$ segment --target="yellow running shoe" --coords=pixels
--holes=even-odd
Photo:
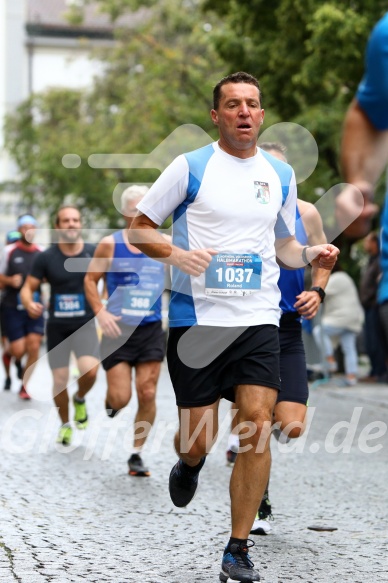
[[[72,435],[73,431],[71,426],[67,425],[62,425],[59,430],[58,436],[56,441],[58,442],[56,443],[60,443],[63,445],[70,445],[72,439]]]
[[[73,402],[75,410],[74,419],[76,426],[79,430],[83,430],[87,428],[88,424],[88,418],[85,400],[82,402],[78,401],[74,395],[73,397]]]

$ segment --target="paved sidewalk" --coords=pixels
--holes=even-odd
[[[0,494],[0,583],[80,583],[217,583],[222,550],[229,536],[229,502],[228,485],[231,469],[225,466],[225,447],[229,423],[227,403],[221,403],[221,437],[203,470],[198,494],[188,509],[176,509],[170,501],[167,486],[169,471],[176,459],[171,443],[176,424],[176,411],[165,365],[159,387],[157,419],[144,457],[152,472],[151,479],[128,477],[126,465],[135,406],[128,408],[112,421],[104,413],[105,381],[103,371],[87,401],[92,425],[84,432],[76,432],[75,447],[67,448],[54,444],[59,424],[50,396],[51,376],[43,357],[31,381],[30,390],[36,399],[27,403],[19,401],[16,393],[19,383],[14,379],[12,393],[0,392],[1,489]],[[270,493],[275,517],[272,533],[266,537],[256,537],[251,557],[260,570],[263,583],[330,582],[374,583],[388,581],[387,545],[388,541],[388,438],[387,434],[388,386],[378,385],[342,389],[331,383],[312,389],[310,416],[312,423],[304,438],[282,447],[273,439],[273,468]],[[337,527],[335,532],[319,532],[307,529],[315,523]]]

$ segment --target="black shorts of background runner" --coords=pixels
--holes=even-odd
[[[73,352],[77,358],[84,356],[92,356],[99,359],[99,344],[94,318],[82,324],[78,321],[59,323],[53,320],[48,322],[46,330],[48,357],[49,365],[51,369],[64,368],[69,366],[70,353]]]
[[[43,336],[44,334],[44,320],[43,316],[36,318],[31,318],[28,314],[26,310],[8,306],[5,305],[2,325],[4,325],[4,329],[2,329],[2,334],[7,337],[10,342],[13,342],[22,338],[24,338],[30,334],[37,334]]]
[[[282,318],[280,324],[279,332],[280,350],[280,370],[281,384],[277,402],[285,401],[299,403],[307,406],[309,394],[305,352],[302,337],[302,330],[301,323],[295,319],[286,319]]]
[[[103,336],[100,348],[101,360],[104,370],[108,370],[122,362],[126,362],[132,366],[139,363],[152,362],[159,362],[163,361],[166,350],[166,335],[162,327],[161,321],[157,321],[141,326],[136,327],[120,325],[121,335],[119,338],[110,338]]]
[[[5,329],[6,329],[5,317],[5,313],[7,308],[0,302],[0,325],[1,335],[2,337],[6,337]]]
[[[220,396],[234,402],[235,398],[234,387],[242,384],[257,385],[280,390],[279,365],[279,343],[278,328],[273,325],[257,325],[259,326],[233,328],[208,326],[179,327],[170,328],[167,351],[167,361],[178,407],[197,407],[210,405],[216,402]]]

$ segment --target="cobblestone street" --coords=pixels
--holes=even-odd
[[[222,402],[220,418],[220,437],[202,472],[198,495],[187,509],[176,509],[170,501],[167,484],[170,470],[176,459],[172,444],[177,419],[174,400],[165,364],[159,385],[157,418],[143,458],[153,473],[149,479],[128,476],[126,462],[131,441],[135,403],[113,420],[107,418],[104,411],[105,381],[103,370],[87,401],[91,424],[85,432],[76,432],[73,446],[67,448],[54,444],[59,424],[51,399],[51,376],[44,356],[31,380],[30,391],[34,399],[26,403],[17,398],[18,381],[14,377],[12,392],[0,392],[1,501],[0,552],[0,583],[69,583],[83,581],[90,583],[217,583],[222,552],[230,530],[228,482],[231,470],[225,463],[225,451],[229,425],[228,404]],[[387,434],[388,386],[380,385],[339,388],[332,382],[312,389],[310,401],[310,426],[304,437],[285,446],[272,439],[273,463],[270,494],[275,519],[269,537],[254,537],[256,545],[251,554],[264,583],[331,582],[374,583],[388,581],[387,545],[388,541],[388,438]],[[332,532],[309,530],[309,526],[318,524],[338,528]]]

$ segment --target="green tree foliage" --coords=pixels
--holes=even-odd
[[[96,145],[96,133],[93,124],[89,122],[84,108],[85,104],[82,93],[73,90],[53,89],[44,94],[35,95],[21,104],[13,115],[8,117],[5,127],[6,133],[6,145],[19,166],[21,173],[20,188],[25,201],[37,209],[45,207],[51,214],[64,200],[66,195],[72,195],[75,202],[89,209],[98,207],[107,211],[105,202],[107,182],[103,173],[92,170],[87,163],[87,157]],[[77,168],[67,169],[62,163],[63,156],[72,152],[81,157],[83,163]]]
[[[387,3],[383,1],[337,0],[333,2],[321,0],[275,0],[269,3],[264,0],[206,0],[205,8],[218,13],[224,20],[224,28],[219,31],[215,39],[217,50],[228,64],[229,72],[236,70],[246,70],[259,78],[263,89],[264,105],[267,109],[275,112],[282,121],[299,123],[310,131],[316,139],[320,154],[318,167],[310,179],[299,187],[302,196],[309,200],[316,200],[312,194],[317,187],[328,188],[341,180],[338,159],[341,127],[345,112],[362,76],[366,42],[372,27],[387,9]]]
[[[6,124],[6,146],[22,171],[21,189],[26,201],[53,211],[69,193],[81,207],[89,210],[88,218],[102,217],[111,225],[117,224],[117,213],[112,202],[112,194],[118,183],[151,182],[157,178],[159,171],[155,170],[113,168],[95,169],[88,166],[88,157],[94,153],[138,154],[151,152],[177,128],[183,124],[196,124],[208,133],[215,131],[209,116],[213,86],[224,73],[225,66],[212,46],[211,35],[219,17],[205,16],[196,4],[181,0],[163,0],[158,2],[146,16],[142,25],[136,29],[117,28],[115,46],[99,55],[105,64],[105,73],[96,79],[93,87],[88,91],[53,89],[42,94],[33,95],[8,118]],[[112,18],[116,18],[125,9],[137,7],[131,2],[106,2],[104,8],[111,8]],[[70,152],[81,157],[81,165],[67,169],[62,163],[62,157]]]

